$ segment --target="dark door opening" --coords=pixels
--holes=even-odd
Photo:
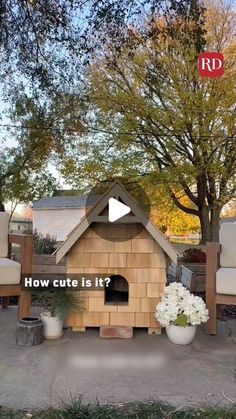
[[[126,279],[120,275],[112,275],[110,278],[111,280],[108,287],[105,288],[105,304],[128,304],[129,292],[128,287],[128,283]]]

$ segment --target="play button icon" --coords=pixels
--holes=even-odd
[[[110,198],[109,201],[109,205],[108,218],[110,222],[113,222],[121,218],[131,212],[131,208],[114,198]]]
[[[86,211],[85,216],[89,226],[91,226],[96,235],[108,241],[116,242],[127,241],[132,239],[140,234],[145,224],[148,223],[151,206],[149,198],[144,188],[138,183],[130,178],[125,178],[121,177],[114,180],[111,178],[103,180],[95,185],[86,198]],[[129,234],[126,234],[128,230],[129,228]]]

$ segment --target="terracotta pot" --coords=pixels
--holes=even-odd
[[[166,332],[169,339],[172,343],[180,345],[186,345],[190,344],[193,340],[195,336],[196,332],[196,326],[189,325],[184,327],[182,326],[177,326],[173,324],[171,324],[167,327],[166,328]]]

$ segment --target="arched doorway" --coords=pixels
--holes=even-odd
[[[105,304],[128,304],[129,296],[129,288],[128,283],[126,279],[120,275],[113,275],[109,277],[111,280],[108,287],[105,288]]]

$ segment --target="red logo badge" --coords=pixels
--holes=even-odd
[[[199,75],[202,77],[221,77],[224,73],[224,57],[222,53],[216,52],[203,52],[199,54],[198,65]]]

